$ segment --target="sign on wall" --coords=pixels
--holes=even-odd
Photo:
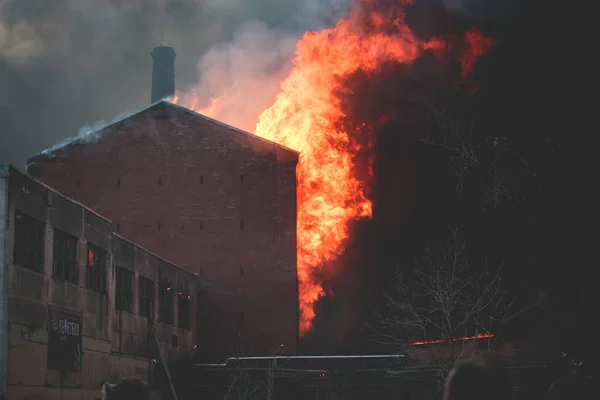
[[[82,367],[82,334],[81,317],[79,313],[69,311],[53,307],[49,309],[48,340],[47,369],[65,372],[80,372]]]

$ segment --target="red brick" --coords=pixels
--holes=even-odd
[[[74,143],[60,149],[53,155],[43,154],[30,159],[28,171],[31,175],[111,219],[121,234],[161,256],[198,274],[202,291],[199,297],[198,346],[208,358],[231,356],[240,342],[245,355],[267,355],[276,351],[283,340],[287,354],[295,354],[298,336],[298,310],[296,256],[296,165],[299,157],[296,152],[165,102],[161,102],[102,130],[95,141]]]

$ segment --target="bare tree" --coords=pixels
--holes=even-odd
[[[489,135],[482,135],[475,120],[468,117],[468,112],[463,112],[458,104],[450,106],[441,106],[429,109],[425,113],[427,121],[423,143],[441,148],[447,151],[452,162],[456,193],[462,197],[468,177],[479,175],[480,179],[477,184],[483,186],[484,194],[482,209],[492,209],[504,202],[509,201],[521,202],[526,198],[517,181],[528,177],[533,180],[535,186],[539,186],[536,175],[531,169],[528,163],[508,145],[509,140],[507,136]]]
[[[504,283],[502,279],[502,265],[489,265],[485,252],[478,257],[471,252],[466,241],[461,238],[456,229],[450,228],[445,243],[436,247],[426,246],[424,258],[410,274],[397,273],[394,293],[385,294],[386,312],[377,314],[374,340],[380,343],[393,346],[401,351],[409,353],[412,358],[427,364],[437,366],[443,378],[454,363],[462,357],[477,354],[480,350],[493,351],[495,343],[506,323],[531,308],[533,304],[523,307],[517,305],[514,286]]]
[[[232,365],[229,369],[230,382],[223,398],[225,400],[253,400],[264,399],[268,397],[269,382],[270,376],[270,370],[266,373],[263,371],[254,373],[252,369],[245,361],[241,360]]]

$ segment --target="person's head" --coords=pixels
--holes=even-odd
[[[476,358],[472,358],[460,362],[456,364],[450,373],[446,381],[444,389],[444,400],[507,400],[511,398],[512,394],[512,388],[508,376],[500,363],[490,359]]]
[[[145,383],[137,378],[124,378],[117,382],[117,384],[113,384],[108,381],[103,381],[101,385],[102,391],[102,400],[150,400],[150,393]]]

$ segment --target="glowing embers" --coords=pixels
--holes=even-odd
[[[457,338],[453,338],[452,341],[453,342],[468,341],[478,339],[488,339],[493,338],[496,336],[493,334],[479,334],[477,335]],[[411,343],[411,345],[415,346],[422,345],[439,344],[448,342],[448,340],[441,339],[443,340],[420,341],[416,341]]]

